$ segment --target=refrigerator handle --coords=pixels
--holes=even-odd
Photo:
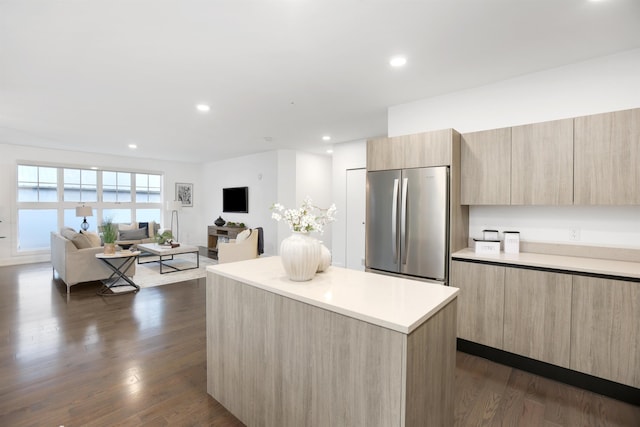
[[[407,258],[407,246],[408,240],[406,234],[407,210],[407,200],[408,182],[408,178],[403,178],[402,189],[401,214],[401,234],[400,236],[402,248],[401,255],[402,253],[402,265],[406,264]]]
[[[394,263],[398,261],[398,253],[397,230],[397,222],[398,194],[399,180],[394,178],[393,189],[393,194],[392,213],[391,218],[392,216],[391,233],[392,251]]]

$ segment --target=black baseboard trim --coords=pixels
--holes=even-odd
[[[505,365],[509,366],[583,389],[629,403],[636,406],[640,406],[640,389],[575,371],[490,347],[458,338],[457,343],[457,350],[474,355]]]

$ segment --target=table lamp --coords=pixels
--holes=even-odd
[[[84,206],[76,207],[76,217],[84,217],[84,219],[81,225],[82,230],[86,231],[89,227],[89,223],[87,221],[86,217],[89,216],[93,216],[92,209],[90,206],[86,206],[82,205]]]

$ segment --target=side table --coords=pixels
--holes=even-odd
[[[140,287],[128,277],[125,273],[137,259],[141,251],[119,251],[112,255],[108,255],[103,253],[95,254],[95,257],[100,260],[112,270],[113,272],[109,278],[103,281],[103,285],[97,294],[103,296],[111,296],[125,294],[139,291]],[[116,293],[112,291],[114,287],[134,287],[130,290]],[[120,282],[121,278],[125,283]]]

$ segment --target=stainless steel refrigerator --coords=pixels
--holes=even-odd
[[[366,233],[366,267],[369,271],[410,276],[414,278],[426,279],[447,284],[448,278],[449,226],[449,167],[430,167],[398,170],[372,171],[367,173],[367,210]]]

